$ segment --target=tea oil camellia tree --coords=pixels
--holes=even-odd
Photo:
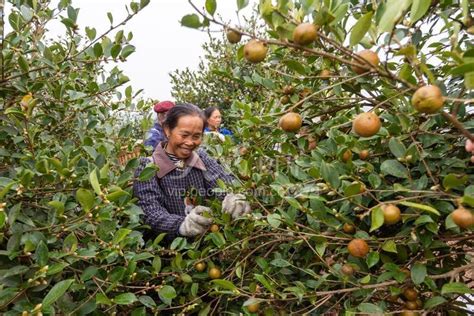
[[[420,315],[424,312],[470,314],[464,302],[472,302],[473,284],[473,248],[474,168],[464,147],[466,140],[473,139],[474,67],[473,24],[474,4],[468,1],[317,1],[261,0],[256,9],[264,25],[264,31],[226,23],[219,18],[219,2],[208,0],[202,9],[190,0],[195,12],[183,17],[182,24],[196,29],[227,32],[228,28],[240,34],[239,47],[234,59],[266,76],[252,82],[256,87],[263,82],[276,88],[263,90],[253,102],[234,101],[228,115],[241,118],[232,125],[242,143],[232,152],[220,151],[221,156],[241,154],[230,162],[254,206],[254,212],[249,220],[223,228],[209,237],[220,250],[208,259],[218,260],[222,273],[219,285],[222,295],[210,302],[211,310],[266,314],[345,313]],[[248,1],[236,1],[238,10],[248,5]],[[239,80],[239,73],[228,73]]]

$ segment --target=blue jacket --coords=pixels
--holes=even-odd
[[[232,138],[233,134],[230,130],[229,130],[225,128],[219,128],[218,132],[223,135],[227,136],[231,136]],[[211,132],[211,131],[207,126],[204,131],[207,132]]]
[[[163,129],[161,125],[157,122],[155,122],[154,127],[149,130],[147,138],[144,143],[145,146],[152,146],[154,151],[155,147],[156,149],[157,144],[163,141],[167,141],[167,139]]]

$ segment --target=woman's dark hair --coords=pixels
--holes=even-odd
[[[177,126],[179,118],[186,116],[197,116],[203,120],[203,131],[206,124],[206,118],[203,112],[200,108],[193,104],[186,103],[182,103],[176,105],[167,112],[165,122],[164,120],[163,126],[172,130]]]
[[[212,106],[207,108],[204,110],[205,118],[206,116],[206,121],[211,117],[213,112],[217,110],[220,111],[220,109],[216,106]]]

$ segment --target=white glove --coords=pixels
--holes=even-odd
[[[236,194],[228,193],[225,197],[222,203],[222,210],[223,212],[231,214],[232,218],[236,218],[243,215],[247,214],[251,211],[250,204],[246,201],[246,197],[242,194]]]
[[[185,212],[188,213],[184,220],[181,224],[179,228],[179,234],[186,237],[192,237],[204,233],[212,222],[212,218],[207,218],[201,215],[202,213],[208,211],[210,214],[211,210],[207,207],[201,206],[197,206],[193,208],[187,207]],[[189,208],[191,210],[188,212]]]

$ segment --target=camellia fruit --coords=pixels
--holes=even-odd
[[[375,113],[371,112],[366,112],[358,114],[355,119],[354,118],[353,123],[354,132],[360,136],[365,137],[370,137],[376,134],[380,130],[381,126],[381,122],[379,117]]]
[[[287,85],[285,86],[284,86],[282,90],[283,94],[288,95],[293,94],[295,90],[293,86],[291,85]]]
[[[352,151],[348,149],[343,153],[342,158],[343,162],[348,162],[352,157]]]
[[[418,297],[418,291],[416,289],[409,287],[410,288],[406,288],[403,292],[404,297],[409,301],[416,301],[416,300]]]
[[[303,23],[301,24],[300,24],[294,29],[293,34],[293,42],[299,45],[307,45],[313,42],[318,38],[317,29],[316,25],[315,25],[311,23]]]
[[[331,73],[328,69],[324,69],[320,72],[319,77],[322,79],[329,79],[332,74]]]
[[[302,116],[297,113],[293,112],[289,112],[281,117],[279,121],[279,125],[284,131],[289,132],[295,132],[299,130],[301,128],[302,124]]]
[[[221,276],[221,271],[220,269],[216,267],[213,267],[209,269],[208,276],[212,279],[219,279]]]
[[[284,105],[284,104],[288,104],[290,101],[290,100],[289,96],[285,95],[280,98],[280,103]]]
[[[370,153],[368,150],[362,150],[361,152],[360,150],[359,157],[361,160],[365,160],[369,157]]]
[[[347,234],[351,234],[355,233],[356,230],[354,225],[347,223],[346,222],[343,226],[343,231]]]
[[[412,97],[411,102],[413,106],[418,112],[430,114],[434,113],[438,111],[442,108],[444,102],[444,98],[441,91],[437,86],[431,85],[427,85],[417,89],[417,90]]]
[[[240,42],[242,34],[234,30],[230,29],[228,29],[226,33],[226,36],[229,42],[233,44]]]
[[[385,204],[381,206],[383,212],[384,218],[384,224],[388,225],[392,225],[395,224],[401,220],[401,214],[400,210],[396,205],[392,204]]]
[[[355,257],[363,258],[367,255],[369,251],[369,247],[365,240],[361,239],[352,239],[348,245],[348,250],[351,255]]]
[[[375,67],[379,65],[380,61],[378,55],[374,52],[370,50],[364,50],[356,54],[358,56],[362,58],[371,65]],[[351,67],[354,72],[358,74],[362,74],[367,72],[369,71],[365,69],[357,66],[351,66]],[[353,60],[353,62],[357,63],[361,63],[357,60]]]
[[[247,310],[251,313],[256,313],[258,312],[260,308],[260,304],[258,302],[256,303],[250,304],[246,306]]]
[[[460,227],[465,229],[469,227],[474,225],[474,216],[471,211],[461,206],[452,212],[452,219],[456,225]]]
[[[219,231],[220,228],[219,227],[217,224],[212,224],[210,227],[210,231],[214,233]]]
[[[258,40],[254,39],[251,39],[244,47],[244,55],[245,59],[253,63],[257,63],[262,61],[265,59],[268,49],[268,48],[267,44]]]
[[[199,262],[195,264],[195,269],[199,272],[203,272],[206,268],[206,263],[204,262]]]
[[[347,276],[352,276],[354,273],[354,267],[353,269],[352,265],[348,264],[344,264],[341,268],[341,273],[342,273]]]

